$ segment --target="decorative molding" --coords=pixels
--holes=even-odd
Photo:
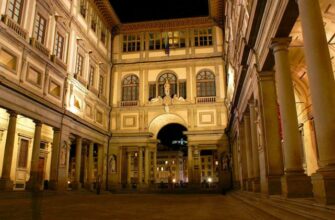
[[[129,23],[120,25],[120,33],[139,32],[152,31],[173,30],[179,30],[185,28],[192,28],[211,27],[217,25],[215,21],[212,18],[208,17],[199,17],[195,18],[189,18],[175,19],[167,20],[153,21],[145,22]]]

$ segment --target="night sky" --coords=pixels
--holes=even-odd
[[[187,129],[181,125],[177,124],[169,124],[165,126],[159,131],[157,138],[160,140],[161,144],[169,148],[165,150],[183,150],[184,147],[185,149],[187,145],[186,144],[182,146],[177,144],[173,144],[172,141],[175,140],[179,140],[183,138],[185,140],[187,140],[187,138],[183,133],[183,131],[186,131]]]
[[[208,16],[209,12],[208,7],[208,0],[164,0],[166,1],[158,0],[110,0],[111,3],[122,23],[137,22],[144,21],[157,20],[179,18],[191,17]]]

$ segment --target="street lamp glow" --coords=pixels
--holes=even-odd
[[[176,183],[176,179],[175,178],[171,181],[174,183]]]
[[[208,179],[209,184],[210,183],[212,182],[212,178],[210,176]]]

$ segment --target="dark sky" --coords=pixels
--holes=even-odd
[[[157,20],[179,18],[191,17],[208,16],[209,12],[208,7],[208,0],[110,0],[111,3],[120,19],[122,23],[137,22],[144,21]]]
[[[177,124],[169,124],[165,126],[159,131],[159,132],[157,137],[160,141],[162,145],[169,147],[170,150],[180,150],[180,147],[182,147],[178,144],[173,144],[172,141],[182,139],[187,140],[187,138],[183,133],[183,131],[186,131],[187,129],[181,125]]]

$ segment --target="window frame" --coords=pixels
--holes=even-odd
[[[7,6],[6,14],[14,21],[18,24],[20,25],[22,24],[22,20],[24,13],[23,13],[26,1],[27,0],[8,0],[7,3],[8,3]],[[14,9],[16,9],[18,8],[14,6],[16,6],[18,1],[20,1],[19,6],[20,4],[20,7],[17,15],[17,21],[14,16],[15,16],[15,11]],[[11,1],[12,2],[13,2],[13,11],[10,10]]]
[[[122,40],[122,52],[126,53],[129,52],[137,52],[141,51],[141,38],[142,38],[140,33],[136,33],[134,34],[124,34]]]
[[[41,12],[37,11],[35,17],[34,26],[33,35],[36,41],[37,41],[44,45],[46,41],[47,36],[48,24],[48,20]],[[39,38],[41,29],[40,28],[41,22],[40,24],[41,19],[45,21],[44,26],[42,30],[42,39],[40,40]],[[37,20],[39,16],[40,19],[37,21]],[[37,22],[38,22],[38,27],[36,23]],[[37,31],[36,29],[37,27]]]
[[[56,30],[54,44],[54,53],[55,57],[56,57],[61,60],[63,61],[65,56],[64,57],[65,51],[65,45],[66,37],[60,32],[62,31]],[[60,44],[59,38],[62,39],[62,43],[60,49],[59,46],[59,42]]]
[[[122,80],[121,85],[121,101],[139,101],[139,83],[140,85],[139,77],[135,74],[128,74],[130,75],[126,75]],[[126,82],[127,79],[129,82],[130,83],[126,84],[125,80]],[[129,95],[131,96],[128,96]]]
[[[216,97],[216,77],[215,73],[210,70],[204,69],[206,70],[201,70],[197,73],[196,78],[196,93],[197,97]],[[200,79],[201,76],[199,75],[204,74],[205,79]],[[208,78],[208,74],[214,77],[211,79]]]
[[[196,47],[200,47],[213,46],[213,28],[209,27],[210,28],[203,28],[195,29],[193,30],[194,46]]]

